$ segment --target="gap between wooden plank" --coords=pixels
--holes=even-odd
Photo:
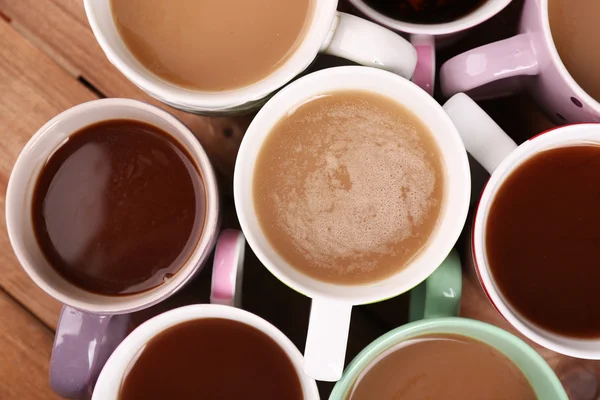
[[[41,319],[27,307],[17,298],[15,297],[9,292],[2,287],[0,287],[0,295],[4,295],[18,305],[28,314],[37,321],[53,335],[55,334],[55,329],[51,326],[48,325],[45,321]]]
[[[80,83],[93,93],[100,98],[105,98],[108,97],[104,94],[97,88],[84,77],[80,75],[77,79]]]

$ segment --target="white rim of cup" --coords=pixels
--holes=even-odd
[[[399,31],[413,34],[434,35],[445,35],[460,32],[480,24],[494,16],[506,7],[513,0],[489,0],[470,13],[456,20],[444,23],[434,24],[424,24],[405,22],[387,16],[379,12],[368,5],[362,0],[349,0],[349,2],[365,15],[375,21],[389,28]]]
[[[208,318],[228,319],[249,325],[259,330],[268,336],[280,346],[285,352],[294,366],[303,390],[305,400],[316,400],[320,398],[315,381],[303,373],[302,367],[303,363],[303,356],[290,339],[272,324],[260,317],[247,311],[229,306],[209,304],[200,304],[181,307],[161,314],[145,322],[138,327],[120,344],[107,361],[98,378],[92,399],[104,400],[117,398],[119,393],[122,381],[127,372],[146,344],[157,335],[171,327],[192,320]]]
[[[219,194],[215,175],[207,155],[198,141],[185,125],[170,114],[154,106],[132,99],[111,98],[95,100],[77,105],[55,116],[36,132],[21,151],[13,168],[8,184],[5,209],[8,236],[16,256],[22,267],[32,280],[46,293],[60,302],[75,308],[89,312],[107,314],[125,313],[132,312],[149,307],[165,299],[185,285],[199,270],[209,254],[217,238],[219,223]],[[43,164],[34,172],[34,176],[22,176],[21,170],[31,163],[31,157],[47,159],[60,144],[45,152],[41,158],[30,154],[37,143],[63,120],[75,119],[82,113],[98,109],[103,107],[110,107],[122,109],[133,108],[152,114],[165,122],[184,137],[191,146],[183,144],[191,155],[200,173],[205,186],[206,202],[206,215],[201,237],[191,255],[170,281],[149,290],[129,295],[109,296],[89,292],[72,284],[53,271],[51,273],[55,278],[89,301],[77,299],[48,283],[40,275],[37,270],[29,264],[28,250],[21,239],[13,230],[18,224],[16,214],[30,211],[22,209],[24,200],[18,197],[23,190],[28,198],[32,193]],[[18,180],[28,179],[26,186],[22,191],[17,189]],[[83,122],[80,129],[95,122]]]
[[[100,26],[95,9],[98,5],[98,0],[84,0],[85,9],[92,30],[97,40],[110,62],[130,80],[139,87],[160,99],[164,99],[171,104],[180,105],[188,108],[209,111],[220,111],[262,99],[292,80],[309,66],[317,55],[323,44],[327,42],[327,37],[332,33],[331,28],[335,18],[338,0],[312,0],[313,15],[301,42],[287,61],[271,74],[260,81],[248,86],[232,90],[220,92],[204,92],[187,89],[171,84],[152,74],[133,57],[119,38],[119,41],[128,55],[127,60],[115,52],[109,43],[108,36]],[[112,29],[117,30],[111,19]],[[102,0],[104,4],[111,0]]]
[[[581,100],[582,103],[591,108],[597,113],[600,113],[600,102],[597,101],[584,90],[575,80],[568,71],[558,52],[552,36],[549,19],[548,0],[539,0],[540,2],[541,21],[543,34],[545,40],[553,63],[562,77],[568,84],[568,85],[575,94],[577,99]]]
[[[470,172],[466,151],[457,130],[441,106],[423,90],[409,81],[389,72],[361,66],[345,66],[318,71],[301,78],[278,92],[261,110],[248,128],[239,150],[234,175],[234,200],[240,224],[250,246],[266,268],[282,282],[291,288],[309,297],[338,300],[357,305],[381,301],[406,292],[427,278],[443,261],[454,246],[466,221],[470,198]],[[429,121],[422,120],[429,127],[435,122],[444,128],[444,138],[449,142],[444,150],[439,143],[440,134],[437,141],[444,159],[445,169],[449,158],[455,157],[456,170],[446,172],[444,189],[446,197],[442,216],[428,244],[411,262],[411,266],[403,269],[388,279],[363,285],[337,285],[319,281],[297,271],[281,258],[264,237],[254,211],[252,195],[248,199],[246,185],[252,185],[254,159],[256,136],[267,135],[277,121],[291,110],[317,95],[334,91],[353,90],[363,90],[378,93],[396,100],[415,113],[414,108],[387,94],[394,89],[394,93],[410,93],[412,100],[426,105]],[[309,96],[296,94],[305,90],[312,92]],[[417,270],[408,278],[406,270]],[[335,83],[338,78],[348,83]],[[380,89],[375,89],[375,83],[379,84]],[[453,196],[449,196],[447,191],[452,191]],[[299,280],[311,282],[307,284]]]
[[[600,124],[577,124],[553,129],[537,136],[521,145],[502,161],[491,176],[481,196],[479,204],[476,210],[471,238],[475,268],[483,289],[492,304],[503,317],[520,332],[531,340],[555,352],[582,359],[600,359],[600,339],[581,339],[565,337],[544,330],[534,325],[522,316],[508,304],[496,287],[494,280],[490,271],[484,241],[485,233],[490,206],[505,180],[521,165],[527,160],[545,150],[580,144],[600,145]]]

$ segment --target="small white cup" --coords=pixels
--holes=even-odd
[[[472,231],[471,248],[475,269],[483,289],[492,304],[509,323],[530,340],[553,351],[576,358],[600,360],[600,339],[580,339],[563,336],[543,329],[531,323],[506,301],[498,289],[490,269],[485,245],[486,227],[489,211],[495,197],[508,177],[521,165],[530,158],[546,150],[584,144],[600,144],[600,124],[582,124],[560,127],[540,134],[518,146],[473,100],[463,93],[458,93],[443,106],[458,128],[468,151],[491,175],[479,200]]]
[[[446,258],[459,236],[466,219],[470,195],[470,174],[466,151],[456,129],[442,108],[431,96],[409,81],[391,73],[371,68],[351,66],[327,69],[307,75],[281,90],[262,108],[247,130],[238,154],[234,176],[234,195],[236,208],[242,229],[251,247],[263,264],[280,280],[293,289],[313,299],[305,355],[305,373],[319,380],[336,381],[342,376],[352,306],[382,301],[408,291],[427,278]],[[438,222],[425,248],[401,271],[382,281],[360,285],[338,285],[319,281],[296,270],[275,251],[263,233],[254,207],[252,189],[255,162],[263,143],[277,122],[299,105],[319,95],[341,90],[357,90],[378,93],[394,100],[415,113],[431,132],[439,148],[444,167],[444,199]]]
[[[245,112],[257,108],[265,102],[269,95],[289,82],[309,67],[318,53],[334,55],[365,65],[388,70],[408,78],[412,76],[417,60],[416,52],[413,46],[394,32],[358,17],[335,11],[339,0],[312,0],[312,19],[302,42],[285,63],[267,77],[258,82],[242,88],[220,92],[204,92],[187,89],[168,83],[149,72],[129,51],[119,35],[112,16],[110,0],[84,0],[86,13],[94,34],[107,57],[128,79],[152,96],[165,103],[185,111],[206,114],[221,114]]]

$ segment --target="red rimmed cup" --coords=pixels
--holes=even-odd
[[[600,360],[600,338],[577,338],[561,335],[547,330],[532,323],[525,318],[507,301],[499,290],[491,272],[485,244],[486,240],[486,226],[493,201],[510,175],[526,161],[546,150],[577,145],[600,144],[600,124],[582,124],[560,127],[540,134],[518,146],[509,137],[478,105],[465,94],[460,93],[449,99],[444,108],[457,127],[469,152],[491,175],[479,201],[472,230],[472,256],[478,277],[484,291],[491,302],[501,315],[522,334],[536,343],[558,353],[577,358]]]

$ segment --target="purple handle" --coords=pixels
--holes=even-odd
[[[435,85],[435,68],[436,64],[435,51],[435,40],[433,36],[427,35],[411,35],[410,40],[417,52],[417,63],[415,71],[411,80],[432,96],[433,96]]]
[[[507,78],[539,74],[538,59],[533,48],[532,35],[525,33],[500,41],[482,46],[459,55],[447,61],[440,70],[440,79],[443,96],[449,97],[461,92],[474,92],[469,94],[474,98],[497,97],[514,92],[519,82],[508,80],[499,82]]]
[[[103,315],[87,313],[64,305],[59,320],[50,365],[50,382],[54,391],[62,397],[78,399],[90,399],[95,383],[104,365],[110,356],[127,335],[130,327],[130,314],[112,315]],[[225,230],[221,234],[216,245],[213,268],[211,302],[234,306],[240,303],[245,244],[244,234],[237,230]]]
[[[50,364],[50,382],[53,389],[58,395],[68,398],[81,399],[90,398],[96,380],[102,368],[112,353],[128,333],[130,322],[130,315],[102,315],[83,312],[64,305],[61,312],[55,338]]]

